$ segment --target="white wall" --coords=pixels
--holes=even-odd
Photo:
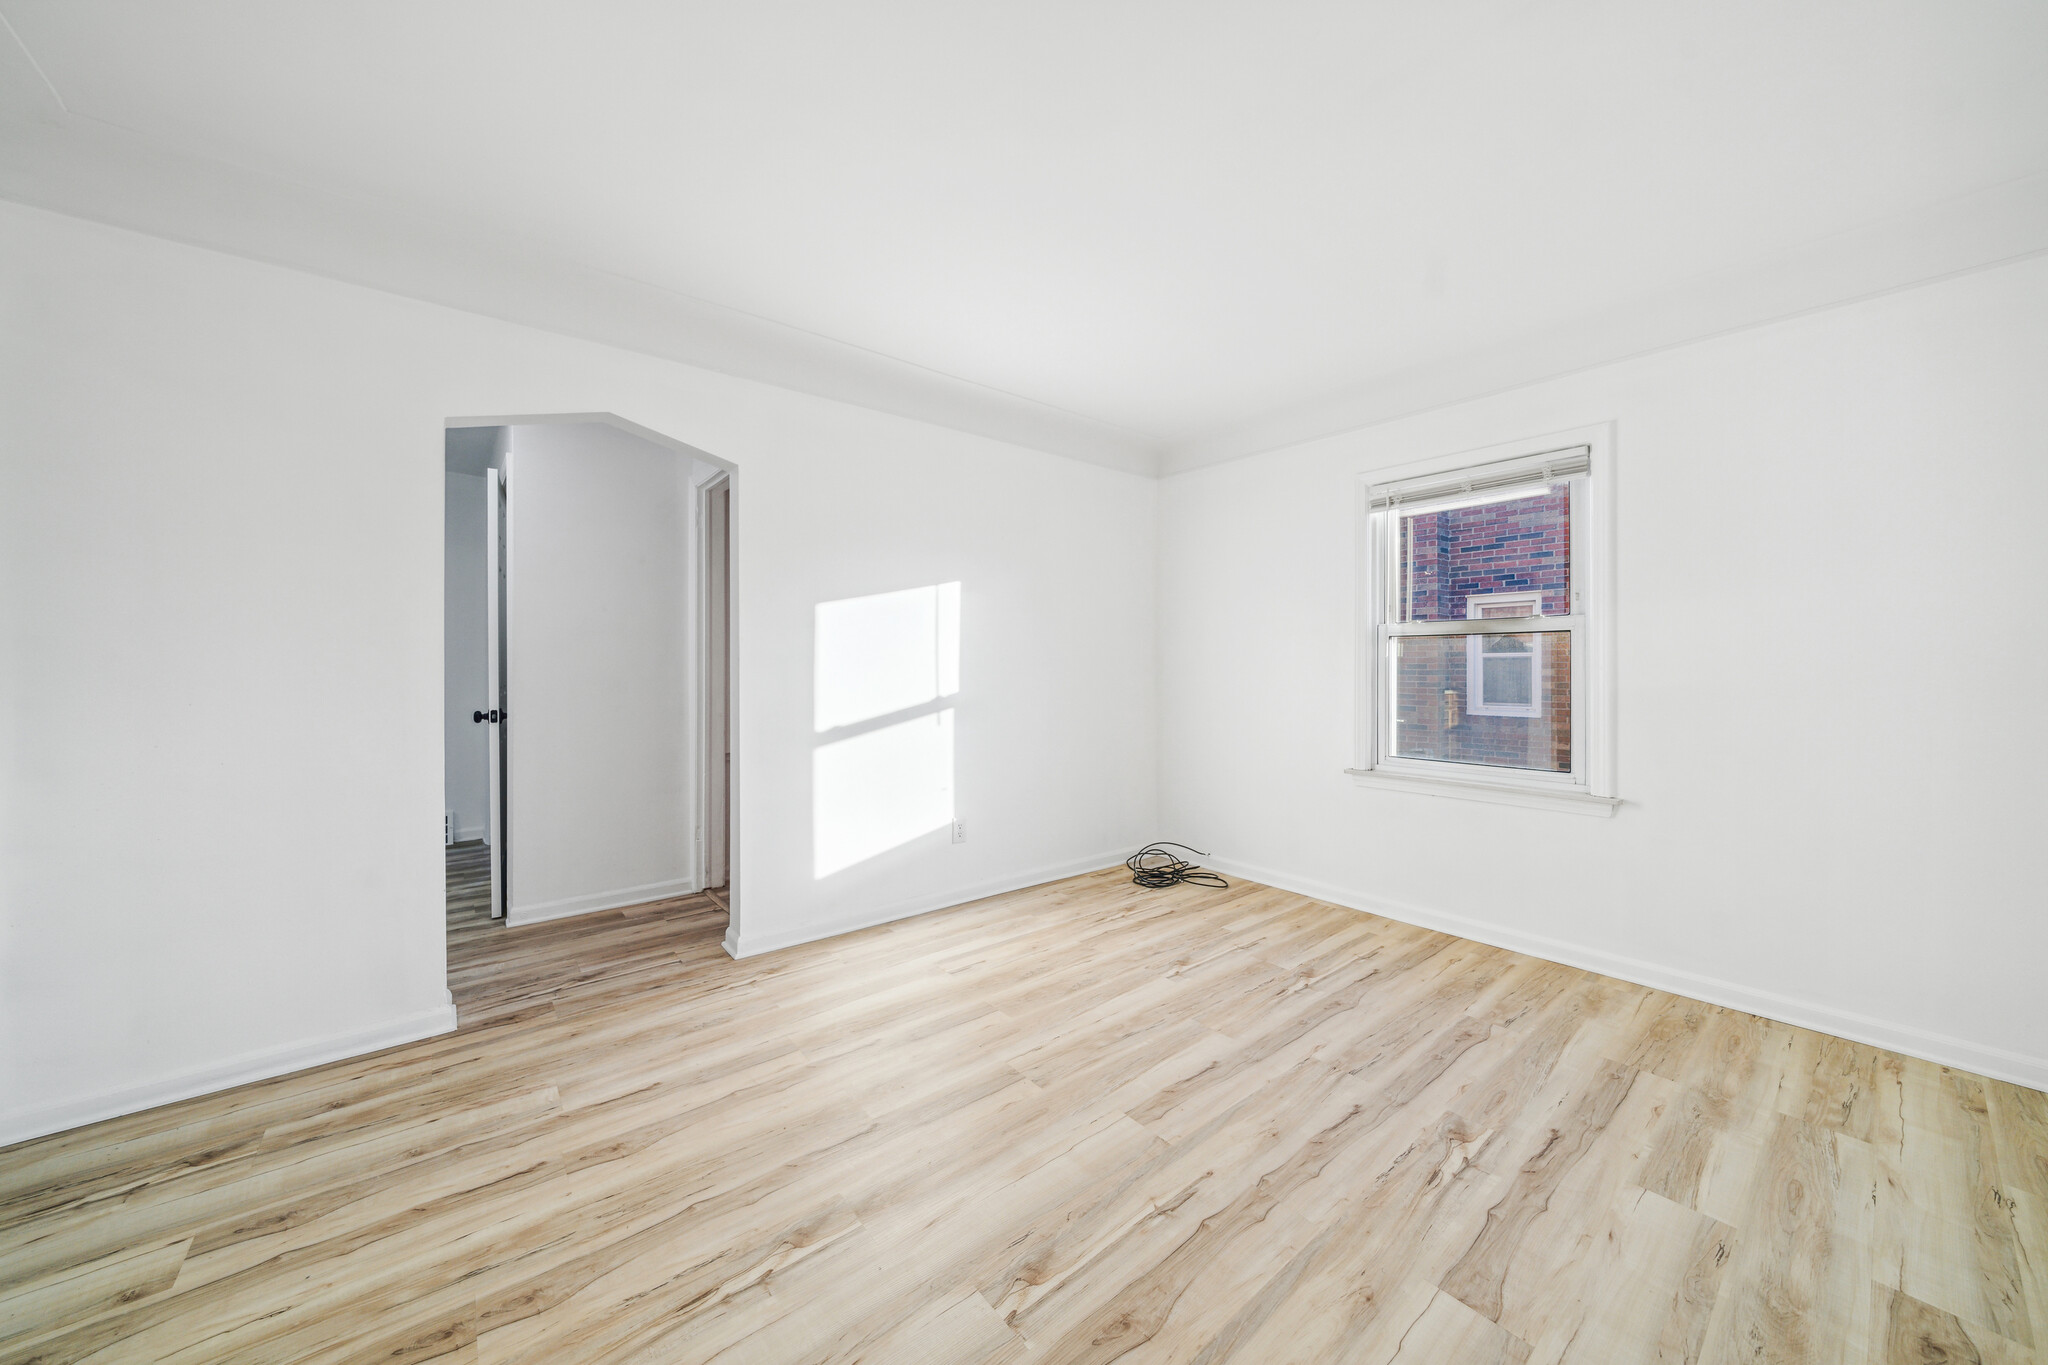
[[[0,583],[0,711],[7,719],[0,857],[0,1141],[448,1027],[443,922],[443,421],[452,416],[611,411],[735,463],[739,946],[744,951],[1107,863],[1150,835],[1155,760],[1154,659],[1141,627],[1153,612],[1153,482],[903,419],[21,207],[0,204]],[[813,605],[863,593],[956,580],[966,586],[957,783],[970,842],[908,849],[818,883],[808,850]]]
[[[515,426],[508,458],[509,554],[507,741],[509,752],[508,920],[515,925],[678,895],[698,888],[694,839],[697,779],[693,612],[696,552],[690,457],[605,424],[577,423]]]
[[[487,726],[473,723],[474,711],[488,708],[485,478],[449,472],[444,477],[444,782],[446,807],[454,812],[457,840],[485,839],[488,832],[489,767]]]
[[[2034,681],[2048,676],[2048,634],[2027,625],[2026,605],[2048,578],[2048,260],[2035,259],[1164,481],[1161,501],[1162,833],[1216,852],[1219,864],[1329,898],[2048,1087],[2042,756],[2048,752],[2048,709],[2033,701]],[[1619,813],[1610,820],[1360,788],[1350,781],[1356,475],[1362,471],[1612,419],[1618,425]]]

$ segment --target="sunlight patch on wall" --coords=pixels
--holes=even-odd
[[[929,833],[949,827],[953,817],[953,709],[949,707],[932,715],[921,716],[822,746],[814,752],[814,876],[822,878]]]
[[[818,604],[816,618],[815,728],[820,733],[901,711],[958,692],[959,583],[951,583]]]
[[[814,727],[825,739],[813,754],[814,877],[822,878],[948,826],[954,818],[954,712],[949,700],[959,692],[960,584],[955,582],[816,605]]]

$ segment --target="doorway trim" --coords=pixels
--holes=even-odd
[[[696,565],[698,592],[695,602],[699,764],[697,795],[696,863],[702,889],[721,884],[729,900],[733,873],[732,812],[732,781],[736,766],[730,760],[732,737],[732,631],[731,474],[724,471],[693,487],[693,512],[698,540]],[[719,680],[712,656],[714,591],[711,511],[719,494],[724,494],[723,563],[720,579],[725,592],[723,678]],[[720,797],[718,815],[726,826],[721,880],[714,883],[712,869],[713,797]],[[719,734],[718,707],[723,709],[723,735]]]

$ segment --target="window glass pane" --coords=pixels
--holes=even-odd
[[[1564,773],[1571,771],[1571,637],[1567,631],[1515,636],[1399,636],[1389,642],[1393,709],[1392,754],[1399,757]],[[1496,652],[1491,646],[1500,641],[1519,642],[1522,653]]]
[[[1483,701],[1487,706],[1516,705],[1529,706],[1534,692],[1532,673],[1533,654],[1519,657],[1489,657],[1484,660]]]
[[[1398,561],[1390,618],[1399,621],[1424,621],[1532,614],[1539,599],[1543,616],[1569,614],[1570,483],[1562,482],[1539,489],[1522,491],[1484,502],[1395,514]],[[1491,605],[1481,599],[1496,594],[1521,594],[1521,601]]]

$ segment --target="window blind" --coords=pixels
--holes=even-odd
[[[1590,472],[1590,445],[1578,445],[1551,451],[1483,464],[1455,471],[1425,475],[1370,486],[1370,505],[1374,510],[1464,494],[1488,492],[1521,484],[1543,484]]]

